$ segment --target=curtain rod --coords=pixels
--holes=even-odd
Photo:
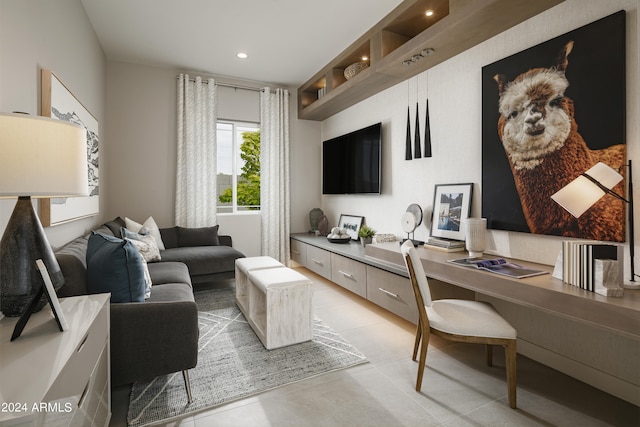
[[[253,91],[260,92],[264,89],[261,88],[257,88],[248,86],[236,85],[225,83],[221,83],[216,81],[214,84],[217,86],[227,87],[237,89]],[[202,82],[208,85],[208,81],[203,78]],[[194,82],[195,82],[196,78],[190,78],[189,81]],[[176,78],[178,81],[180,78],[178,75]]]

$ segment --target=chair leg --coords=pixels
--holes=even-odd
[[[486,362],[489,367],[491,367],[493,366],[492,359],[493,361],[492,355],[493,357],[493,347],[491,344],[487,344],[486,347]]]
[[[430,332],[429,328],[421,328],[422,332],[421,336],[422,344],[420,348],[420,357],[418,370],[416,384],[416,391],[420,392],[422,384],[423,376],[426,360],[428,345],[430,336]]]
[[[188,403],[191,404],[192,402],[192,395],[188,370],[183,370],[182,373],[185,385],[185,387],[187,395]]]
[[[415,341],[413,353],[412,360],[415,361],[417,360],[418,348],[419,347],[422,336],[422,330],[421,323],[418,319],[418,323],[416,331]]]
[[[509,403],[510,407],[514,409],[517,407],[516,402],[516,385],[517,379],[516,370],[517,348],[516,340],[514,340],[505,346],[506,372],[508,387],[508,395]]]

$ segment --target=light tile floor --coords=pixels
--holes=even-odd
[[[305,269],[299,271],[314,281],[314,310],[316,315],[342,335],[367,356],[370,363],[306,380],[162,425],[175,427],[236,426],[276,426],[280,427],[329,426],[570,426],[640,426],[640,408],[605,393],[518,354],[518,409],[514,410],[508,406],[504,368],[504,354],[498,347],[494,351],[494,367],[485,366],[484,346],[452,343],[431,337],[422,391],[415,392],[417,363],[411,360],[414,338],[415,326],[324,279]],[[113,390],[111,426],[125,426],[129,387],[120,387]]]

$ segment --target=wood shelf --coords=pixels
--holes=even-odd
[[[367,98],[428,69],[564,1],[564,0],[406,0],[298,89],[298,119],[323,120]],[[344,77],[344,69],[351,64],[361,60],[362,56],[367,56],[370,66],[349,80]],[[426,48],[434,49],[433,54],[423,57],[419,54]],[[428,19],[424,13],[427,9],[434,10],[434,16]],[[319,91],[325,87],[325,96],[319,96]],[[417,55],[419,59],[415,62],[410,59]]]

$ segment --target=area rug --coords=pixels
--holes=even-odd
[[[143,426],[180,417],[250,396],[291,383],[366,362],[365,356],[319,319],[314,317],[314,340],[303,343],[272,350],[265,349],[236,305],[234,299],[235,291],[231,289],[216,289],[195,292],[195,298],[198,305],[200,329],[198,365],[189,371],[193,400],[191,404],[187,403],[186,393],[181,372],[157,378],[151,381],[134,383],[131,391],[127,421],[130,427]]]

